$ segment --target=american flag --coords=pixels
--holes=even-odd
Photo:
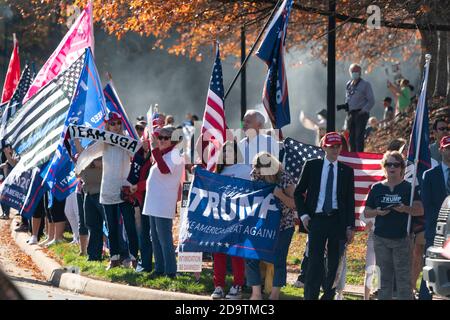
[[[224,107],[224,93],[222,69],[219,46],[217,48],[217,52],[209,87],[201,131],[203,138],[207,143],[208,151],[207,170],[212,171],[214,170],[218,160],[219,151],[225,141],[226,133],[225,134],[226,126]]]
[[[6,141],[10,142],[17,153],[21,158],[20,162],[25,169],[39,166],[46,162],[52,157],[60,142],[60,138],[64,128],[64,123],[82,71],[84,66],[85,54],[83,54],[67,69],[58,75],[42,88],[15,113],[8,121],[3,138]]]
[[[32,71],[30,66],[27,64],[24,69],[21,75],[19,82],[15,91],[11,99],[4,108],[1,109],[3,110],[0,129],[0,136],[3,136],[4,131],[6,125],[8,121],[16,112],[22,105],[22,102],[33,80],[35,75]]]
[[[359,218],[364,210],[367,197],[371,185],[384,179],[384,174],[381,165],[382,154],[368,153],[345,152],[343,151],[339,157],[338,160],[354,169],[355,183],[355,225],[359,231],[363,230],[365,223]],[[319,147],[302,143],[290,138],[286,138],[284,142],[285,154],[285,168],[294,178],[297,183],[299,179],[303,165],[306,160],[325,157],[324,151]]]

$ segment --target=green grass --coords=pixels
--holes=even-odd
[[[93,278],[101,280],[160,290],[180,292],[203,295],[210,295],[214,289],[213,280],[212,267],[204,268],[198,281],[197,281],[192,273],[184,273],[174,279],[163,277],[152,279],[149,273],[136,273],[133,269],[121,267],[112,269],[107,271],[108,259],[101,262],[95,262],[87,261],[87,257],[80,256],[78,246],[67,243],[62,243],[50,247],[49,252],[62,264],[66,267],[72,266],[79,268],[81,274]],[[364,280],[364,264],[366,236],[362,233],[355,236],[355,241],[349,248],[347,258],[347,284],[362,285]],[[288,259],[288,269],[292,272],[299,272],[305,244],[305,235],[296,233],[295,232],[289,252]],[[281,299],[289,300],[303,298],[303,289],[296,288],[291,285],[288,285],[281,289]],[[227,275],[226,280],[226,287],[229,288],[232,284],[232,279],[231,275]],[[251,289],[247,287],[243,293],[244,299],[250,296]],[[67,232],[63,235],[69,242],[72,238],[72,235]],[[345,298],[350,300],[359,299],[360,297],[346,295]]]

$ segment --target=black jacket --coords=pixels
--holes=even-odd
[[[324,160],[320,159],[313,159],[305,162],[300,178],[295,190],[294,196],[299,218],[306,213],[312,218],[314,217],[320,192],[321,178]],[[339,216],[339,227],[344,232],[349,227],[355,228],[355,207],[354,174],[353,169],[346,165],[338,161],[337,178],[337,197]]]

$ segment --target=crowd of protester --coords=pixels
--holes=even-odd
[[[283,167],[283,145],[279,137],[263,132],[266,120],[263,114],[256,110],[248,110],[243,119],[244,138],[240,141],[232,140],[224,142],[215,172],[221,175],[255,181],[262,181],[276,185],[274,196],[280,200],[281,221],[273,266],[258,260],[248,260],[238,257],[231,257],[233,284],[226,295],[227,254],[213,253],[213,299],[241,299],[244,285],[252,289],[250,299],[263,299],[263,290],[270,293],[269,299],[279,299],[281,288],[286,285],[288,252],[295,229],[298,224],[309,234],[299,277],[294,286],[305,287],[305,299],[318,299],[321,286],[324,300],[341,299],[346,277],[346,247],[352,243],[355,229],[354,210],[354,170],[337,160],[341,150],[364,152],[364,141],[380,128],[377,118],[369,116],[375,101],[370,83],[361,78],[361,66],[354,64],[350,68],[351,79],[346,86],[347,129],[349,133],[348,146],[346,136],[336,132],[324,133],[319,143],[325,152],[325,158],[306,161],[298,185]],[[48,192],[45,193],[30,221],[23,218],[16,231],[28,231],[32,234],[27,243],[34,245],[49,246],[62,242],[67,220],[73,233],[73,243],[80,245],[80,254],[87,257],[87,261],[100,261],[109,256],[108,269],[124,266],[133,268],[138,272],[149,272],[151,277],[177,278],[177,264],[173,232],[173,224],[180,198],[180,183],[196,169],[184,161],[192,158],[194,143],[182,139],[190,136],[199,117],[188,113],[184,122],[177,127],[174,116],[160,114],[160,123],[150,136],[144,134],[147,124],[143,117],[138,118],[135,128],[142,142],[142,148],[133,155],[118,147],[98,141],[85,150],[78,139],[74,141],[77,151],[76,162],[96,154],[95,159],[77,172],[79,182],[76,192],[63,201],[59,201]],[[438,211],[443,200],[450,192],[450,139],[447,119],[438,119],[433,125],[434,142],[429,146],[435,167],[424,174],[424,189],[414,191],[412,205],[410,203],[412,184],[404,179],[407,166],[405,157],[406,141],[402,139],[391,140],[380,163],[386,179],[371,186],[363,216],[366,223],[367,241],[364,299],[370,299],[375,290],[374,279],[379,278],[377,299],[413,299],[426,248],[432,244]],[[395,113],[390,96],[384,99],[384,126],[398,114],[410,111],[411,89],[405,78],[396,85],[387,83],[396,100]],[[123,118],[118,114],[112,111],[105,116],[105,130],[119,134],[125,134]],[[9,145],[2,145],[2,163],[0,167],[6,176],[18,161]],[[428,300],[431,296],[422,280],[419,298]],[[2,219],[9,219],[10,209],[2,204]],[[413,217],[413,228],[411,234],[407,229],[409,217]],[[344,261],[343,270],[337,271],[342,257]],[[441,188],[435,192],[436,184]]]

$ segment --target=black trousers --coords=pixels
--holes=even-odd
[[[342,234],[337,226],[339,225],[339,214],[330,217],[324,216],[314,215],[310,222],[309,229],[309,255],[304,293],[305,300],[316,300],[319,298],[320,288],[322,284],[327,295],[323,295],[322,299],[331,301],[334,297],[334,291],[332,289],[335,279],[339,261],[339,252],[340,234]],[[325,246],[327,246],[327,267],[324,269],[324,258]]]
[[[350,152],[364,152],[364,136],[366,127],[369,117],[369,113],[362,113],[362,114],[357,111],[353,111],[348,113],[347,120],[347,125],[349,132],[349,136]]]

